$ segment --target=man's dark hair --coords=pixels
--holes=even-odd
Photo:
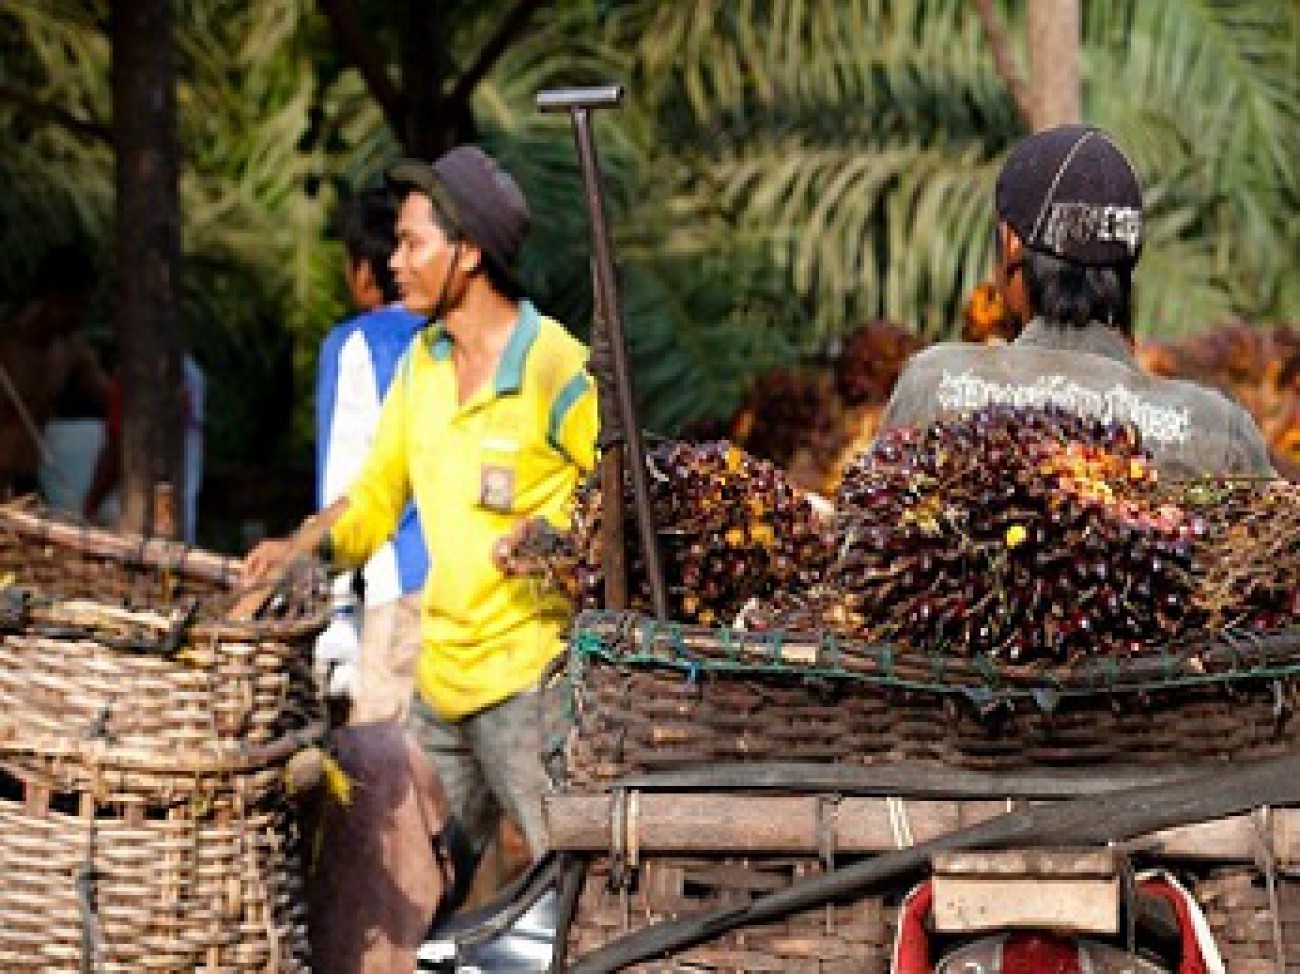
[[[1022,271],[1031,313],[1057,325],[1083,327],[1093,322],[1108,324],[1130,338],[1132,334],[1132,277],[1134,264],[1088,265],[1070,262],[1054,256],[1025,248],[1022,252]]]
[[[491,255],[480,247],[481,264],[491,286],[499,294],[511,301],[519,301],[525,297],[525,291],[512,270],[505,268]],[[441,192],[428,193],[432,206],[433,218],[450,243],[468,240],[468,236],[458,222],[454,212],[454,204]]]
[[[352,265],[367,263],[385,301],[391,303],[399,299],[399,293],[389,261],[397,245],[396,233],[397,201],[386,188],[363,190],[346,201],[341,208],[338,220],[338,232]]]
[[[525,296],[525,292],[515,275],[499,266],[496,261],[484,254],[482,261],[485,274],[494,290],[504,297],[512,301],[521,301]]]

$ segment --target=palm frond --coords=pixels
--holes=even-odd
[[[1180,328],[1201,327],[1230,312],[1259,318],[1300,315],[1285,282],[1294,275],[1293,256],[1300,247],[1287,201],[1297,198],[1300,176],[1300,6],[1233,0],[1222,2],[1197,1],[1174,4],[1089,4],[1085,26],[1090,116],[1117,135],[1130,152],[1156,204],[1178,213],[1178,237],[1153,238],[1144,255],[1142,274],[1149,282],[1171,275],[1152,291],[1167,293],[1186,317]],[[1143,314],[1158,329],[1169,307],[1142,299]],[[1185,262],[1170,260],[1168,254],[1192,251],[1204,256]]]
[[[986,270],[990,241],[992,180],[1005,153],[1023,133],[971,5],[963,0],[697,0],[570,0],[544,6],[474,94],[473,110],[484,141],[521,181],[536,216],[522,271],[543,307],[584,333],[591,314],[587,219],[568,120],[536,113],[532,99],[541,87],[625,80],[629,96],[623,110],[596,118],[609,210],[620,253],[640,394],[655,425],[665,431],[730,410],[760,368],[824,346],[867,317],[887,316],[935,338],[952,334],[961,298]],[[356,72],[342,68],[313,0],[198,0],[176,6],[179,129],[186,162],[182,186],[185,268],[182,309],[189,331],[215,366],[267,377],[282,368],[288,340],[304,387],[320,334],[343,309],[338,250],[326,227],[339,193],[373,181],[400,150]],[[1148,189],[1147,247],[1138,274],[1138,327],[1153,335],[1192,330],[1231,314],[1300,320],[1300,161],[1300,3],[1271,0],[1204,0],[1132,4],[1082,0],[1086,117],[1114,132],[1129,151]],[[0,123],[21,132],[0,160],[0,285],[20,283],[46,245],[79,232],[106,241],[113,214],[112,149],[0,103]],[[0,81],[16,85],[88,122],[110,120],[108,0],[32,0],[0,10]],[[456,0],[442,7],[454,59],[470,60],[493,29],[506,4]],[[388,3],[361,3],[366,22],[388,40],[399,25]],[[1013,40],[1023,39],[1023,5],[1004,0],[999,7]]]
[[[739,405],[753,380],[762,373],[792,360],[797,350],[791,339],[804,324],[797,303],[770,282],[774,279],[758,254],[746,265],[728,255],[725,261],[683,263],[677,259],[637,262],[627,268],[627,314],[635,387],[644,425],[667,434],[699,421],[731,415]]]

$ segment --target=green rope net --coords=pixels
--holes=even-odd
[[[892,644],[849,641],[828,633],[755,632],[723,627],[711,629],[623,613],[588,610],[576,619],[569,645],[569,680],[576,687],[591,663],[668,668],[680,671],[686,681],[698,681],[703,674],[756,675],[844,681],[893,689],[968,696],[975,692],[983,699],[1033,701],[1039,708],[1063,698],[1108,693],[1144,693],[1249,680],[1288,680],[1300,675],[1300,627],[1252,634],[1215,633],[1181,647],[1163,646],[1134,658],[1097,657],[1066,667],[1010,670],[987,656],[961,658],[904,649]]]

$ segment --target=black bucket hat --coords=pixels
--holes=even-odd
[[[459,232],[482,251],[485,257],[504,272],[513,270],[530,224],[530,215],[526,199],[514,179],[489,156],[476,146],[460,146],[449,151],[432,163],[414,159],[403,159],[392,165],[386,172],[387,183],[399,192],[413,189],[426,193],[453,223]]]

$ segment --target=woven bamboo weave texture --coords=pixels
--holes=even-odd
[[[628,877],[630,889],[610,889],[610,859],[598,857],[591,865],[579,901],[569,940],[569,959],[577,959],[624,934],[642,929],[657,921],[742,902],[787,887],[793,882],[824,871],[817,857],[729,857],[721,853],[715,857],[646,857]],[[752,926],[699,945],[667,959],[628,968],[643,974],[672,974],[705,970],[712,972],[784,972],[806,974],[887,974],[899,899],[906,889],[896,895],[868,897],[794,914],[779,922]]]
[[[0,509],[0,693],[0,766],[23,779],[58,789],[86,789],[103,798],[171,800],[178,781],[243,775],[243,794],[274,787],[275,775],[266,773],[324,732],[324,715],[309,665],[311,641],[324,624],[325,602],[319,576],[304,578],[280,600],[271,619],[231,624],[221,616],[233,597],[236,569],[225,559],[151,539],[130,538]]]
[[[1029,706],[981,718],[973,709],[931,694],[775,676],[707,677],[692,682],[672,670],[590,665],[584,671],[563,742],[567,783],[578,788],[598,786],[628,775],[723,761],[816,761],[868,765],[915,762],[989,770],[1105,764],[1116,761],[1158,764],[1269,757],[1300,748],[1300,723],[1277,712],[1278,694],[1268,681],[1230,691],[1210,685],[1115,703],[1106,696],[1071,701],[1050,715]],[[1287,684],[1282,701],[1293,710],[1297,702],[1296,686]],[[563,716],[549,715],[550,726],[564,728]]]
[[[1275,885],[1283,950],[1283,964],[1278,963],[1273,913],[1267,882],[1258,869],[1237,867],[1206,874],[1194,887],[1194,894],[1201,905],[1230,974],[1300,974],[1300,879],[1279,877]]]
[[[636,628],[597,631],[599,649],[592,650],[591,631],[578,630],[564,670],[551,674],[551,684],[568,688],[546,712],[547,739],[562,760],[552,767],[556,780],[580,789],[606,784],[622,776],[718,762],[805,761],[867,765],[923,763],[991,771],[1126,763],[1187,764],[1261,758],[1291,753],[1300,748],[1300,640],[1293,634],[1255,652],[1210,644],[1202,664],[1195,655],[1170,659],[1169,678],[1135,678],[1118,666],[1111,684],[1060,691],[1046,679],[1009,688],[998,674],[957,673],[903,675],[904,667],[924,668],[924,660],[859,656],[854,664],[865,672],[845,674],[853,647],[839,647],[835,660],[817,659],[807,645],[786,646],[783,659],[763,643],[740,644],[736,634],[693,628],[681,639],[645,643]],[[1190,669],[1207,665],[1223,668],[1211,678]]]
[[[169,817],[128,823],[125,819],[105,817],[102,809],[90,817],[56,811],[32,812],[20,801],[0,800],[0,971],[19,972],[80,971],[88,910],[79,897],[77,879],[89,865],[94,871],[88,907],[100,929],[101,949],[92,970],[109,974],[144,971],[259,971],[306,972],[306,937],[294,829],[281,813],[263,809],[224,821],[191,817],[192,809],[178,808]]]
[[[282,768],[295,752],[323,737],[326,719],[308,663],[312,641],[327,619],[326,591],[318,569],[298,573],[270,605],[268,618],[236,623],[224,618],[236,593],[237,564],[157,539],[134,538],[63,523],[29,512],[0,507],[0,877],[0,971],[307,972],[308,956],[297,825],[283,793]]]

